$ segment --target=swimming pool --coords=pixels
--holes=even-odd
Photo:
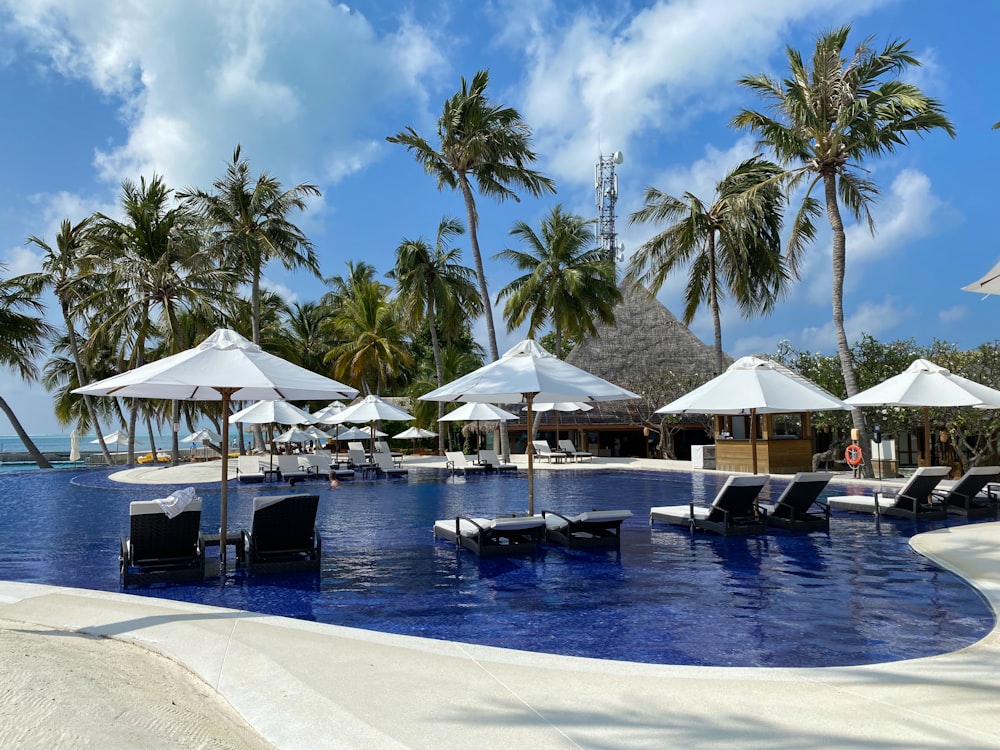
[[[986,635],[994,621],[986,602],[960,579],[920,558],[906,543],[910,534],[957,522],[919,522],[835,514],[830,533],[793,534],[781,531],[755,538],[729,538],[647,525],[649,506],[712,497],[725,477],[699,473],[567,472],[541,473],[536,479],[536,507],[571,512],[594,507],[631,509],[635,516],[624,525],[621,552],[544,548],[532,557],[480,559],[432,537],[432,521],[462,513],[487,516],[523,509],[527,479],[507,476],[448,478],[436,471],[417,470],[405,481],[345,482],[335,491],[320,482],[295,489],[319,493],[324,556],[321,574],[246,578],[240,574],[202,584],[130,588],[129,592],[395,633],[555,653],[656,663],[731,666],[830,666],[898,660],[958,649]],[[115,484],[107,479],[108,469],[7,473],[0,475],[0,578],[111,591],[120,591],[117,557],[120,535],[127,533],[129,501],[166,496],[173,488]],[[285,494],[288,486],[231,486],[229,528],[248,526],[252,498],[259,494]],[[218,526],[218,490],[201,487],[204,531]],[[776,497],[783,485],[774,479],[764,493]]]

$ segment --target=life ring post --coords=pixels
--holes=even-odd
[[[856,472],[858,468],[863,462],[864,459],[862,447],[856,443],[853,443],[845,448],[845,459],[848,465]]]

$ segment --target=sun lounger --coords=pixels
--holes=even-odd
[[[375,441],[375,451],[378,453],[384,453],[390,456],[396,465],[401,465],[403,453],[391,451],[388,445],[385,441]]]
[[[686,505],[659,506],[650,508],[650,525],[656,521],[710,531],[724,535],[749,534],[763,533],[766,529],[764,517],[756,512],[755,502],[770,475],[754,475],[750,476],[730,476],[720,490],[710,506],[697,506],[692,502]]]
[[[368,460],[363,451],[349,447],[348,454],[348,458],[349,466],[355,471],[360,471],[364,477],[375,472],[377,468],[376,464]]]
[[[129,508],[130,520],[129,537],[120,540],[120,571],[123,586],[142,583],[203,580],[205,576],[205,542],[200,530],[202,500],[195,497],[182,511],[171,518],[159,500],[132,501]]]
[[[298,456],[294,455],[277,455],[278,465],[278,470],[282,479],[288,482],[290,486],[294,486],[296,482],[314,478],[315,474],[306,468],[300,465]]]
[[[871,496],[856,495],[844,496],[834,496],[827,498],[826,504],[834,510],[917,519],[944,519],[947,514],[947,508],[943,502],[935,500],[933,493],[937,486],[950,472],[950,467],[920,467],[896,493],[878,492]]]
[[[511,471],[516,472],[518,467],[514,464],[503,463],[494,450],[484,450],[479,450],[480,459],[488,470],[492,470],[500,472]]]
[[[263,482],[265,478],[265,474],[261,469],[258,457],[249,455],[240,455],[237,460],[237,480],[242,483],[245,482]]]
[[[830,510],[828,506],[817,501],[834,474],[821,472],[798,472],[773,504],[758,503],[758,508],[764,511],[767,525],[792,530],[829,530]]]
[[[245,565],[249,574],[319,570],[321,554],[321,539],[316,523],[319,495],[297,494],[289,495],[256,497],[253,501],[253,512],[250,530],[241,530],[242,546],[237,549],[238,561]]]
[[[463,453],[459,452],[449,452],[445,452],[446,460],[446,466],[453,473],[460,471],[465,475],[474,474],[483,474],[487,466],[471,463]]]
[[[481,556],[490,556],[520,554],[531,554],[544,535],[545,521],[540,515],[526,516],[499,517],[492,519],[461,516],[455,518],[436,521],[434,527],[435,538],[441,538],[468,549]]]
[[[569,548],[620,546],[620,530],[622,522],[633,515],[630,510],[594,510],[567,517],[554,511],[543,510],[542,515],[546,522],[545,535],[546,541],[558,543]]]
[[[554,461],[557,463],[569,457],[564,451],[556,451],[551,448],[547,442],[543,441],[532,441],[532,445],[536,456],[540,458],[544,458],[551,463]]]
[[[311,472],[318,477],[325,477],[347,480],[354,479],[355,475],[354,471],[350,469],[341,469],[334,467],[331,460],[329,451],[321,452],[317,450],[314,454],[306,457],[309,464]]]
[[[972,467],[951,487],[934,491],[934,495],[946,505],[948,512],[969,517],[998,516],[998,498],[989,484],[997,481],[1000,471],[1000,466]]]
[[[408,473],[407,469],[396,466],[391,456],[386,453],[377,452],[372,455],[375,461],[376,469],[379,473],[388,477],[405,477]]]
[[[591,452],[577,451],[571,440],[567,439],[558,440],[559,448],[571,458],[575,458],[577,462],[587,459],[593,460],[593,455]]]

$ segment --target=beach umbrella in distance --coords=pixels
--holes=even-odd
[[[192,433],[180,441],[182,443],[200,443],[207,440],[208,441],[221,442],[221,436],[212,430],[206,428],[202,428]]]
[[[486,422],[492,422],[516,420],[518,416],[490,403],[482,402],[467,402],[458,408],[446,414],[436,421],[456,421],[475,422],[477,426],[477,448],[481,429],[481,423]]]
[[[573,401],[598,402],[640,398],[637,394],[620,387],[557,358],[530,339],[525,339],[507,351],[501,358],[420,397],[420,400],[452,402],[482,402],[515,403],[525,399],[527,403],[527,422],[531,427],[534,401],[547,402]],[[533,451],[528,450],[528,510],[531,515],[534,511]]]
[[[78,431],[74,428],[71,433],[70,438],[71,447],[69,457],[69,461],[79,461],[81,456],[79,450],[79,438]]]
[[[925,359],[917,359],[902,373],[892,377],[875,386],[846,399],[846,403],[855,406],[923,407],[924,413],[924,456],[929,466],[930,456],[930,407],[952,407],[971,406],[983,408],[1000,408],[1000,391],[952,373],[947,369]]]
[[[311,413],[314,419],[314,423],[321,424],[337,424],[335,417],[346,408],[346,405],[339,401],[334,401],[321,409]]]
[[[241,423],[294,425],[303,424],[312,424],[317,421],[312,414],[283,400],[263,400],[254,403],[229,417],[229,424]]]
[[[405,421],[415,419],[412,415],[384,400],[377,395],[371,394],[359,402],[348,406],[335,417],[337,423],[349,422],[354,423],[371,423],[372,441],[376,435],[375,423],[382,420],[397,421]]]
[[[567,402],[537,402],[533,405],[535,413],[552,411],[555,412],[556,420],[555,424],[556,430],[556,442],[558,443],[560,437],[559,432],[559,413],[563,412],[588,411],[594,409],[591,405],[581,402],[565,401]],[[526,412],[527,407],[523,408]]]
[[[126,430],[118,430],[108,435],[104,436],[104,440],[106,444],[113,444],[117,446],[127,445],[129,440],[129,436]],[[145,445],[138,437],[135,442],[136,445]],[[95,439],[89,442],[92,444],[99,444],[101,439]]]
[[[229,414],[231,400],[281,399],[298,401],[354,398],[359,393],[356,389],[306,369],[266,352],[257,345],[230,329],[218,329],[196,347],[80,388],[74,389],[74,393],[115,397],[221,401],[222,414]],[[224,573],[228,535],[228,456],[224,454],[221,464],[220,519],[220,561]],[[223,451],[228,444],[229,420],[224,418],[222,438]]]
[[[317,439],[309,432],[297,427],[293,427],[274,438],[274,442],[281,443],[305,443]]]
[[[680,414],[684,413],[738,415],[750,415],[750,435],[753,473],[757,473],[757,452],[755,418],[760,414],[838,410],[850,410],[850,405],[793,371],[769,360],[748,356],[737,360],[723,373],[654,412],[658,414]]]
[[[411,427],[393,436],[393,439],[409,439],[411,440],[437,437],[438,433],[421,428]]]

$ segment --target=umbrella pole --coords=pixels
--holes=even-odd
[[[925,406],[924,411],[925,447],[925,466],[931,466],[931,447],[930,428],[929,407]]]
[[[528,448],[527,453],[528,479],[528,496],[529,506],[528,511],[530,516],[534,516],[534,498],[533,475],[533,458],[534,452],[532,444],[533,404],[533,398],[534,394],[526,394],[527,410],[527,421],[528,437],[527,444]]]
[[[752,408],[750,411],[750,424],[751,442],[752,464],[752,472],[755,476],[758,472],[757,442],[756,435],[756,410]]]
[[[228,414],[231,394],[231,389],[222,388],[220,392],[222,397],[222,459],[220,505],[220,575],[224,576],[226,571],[227,545],[228,534],[227,525],[228,501],[229,428]]]

